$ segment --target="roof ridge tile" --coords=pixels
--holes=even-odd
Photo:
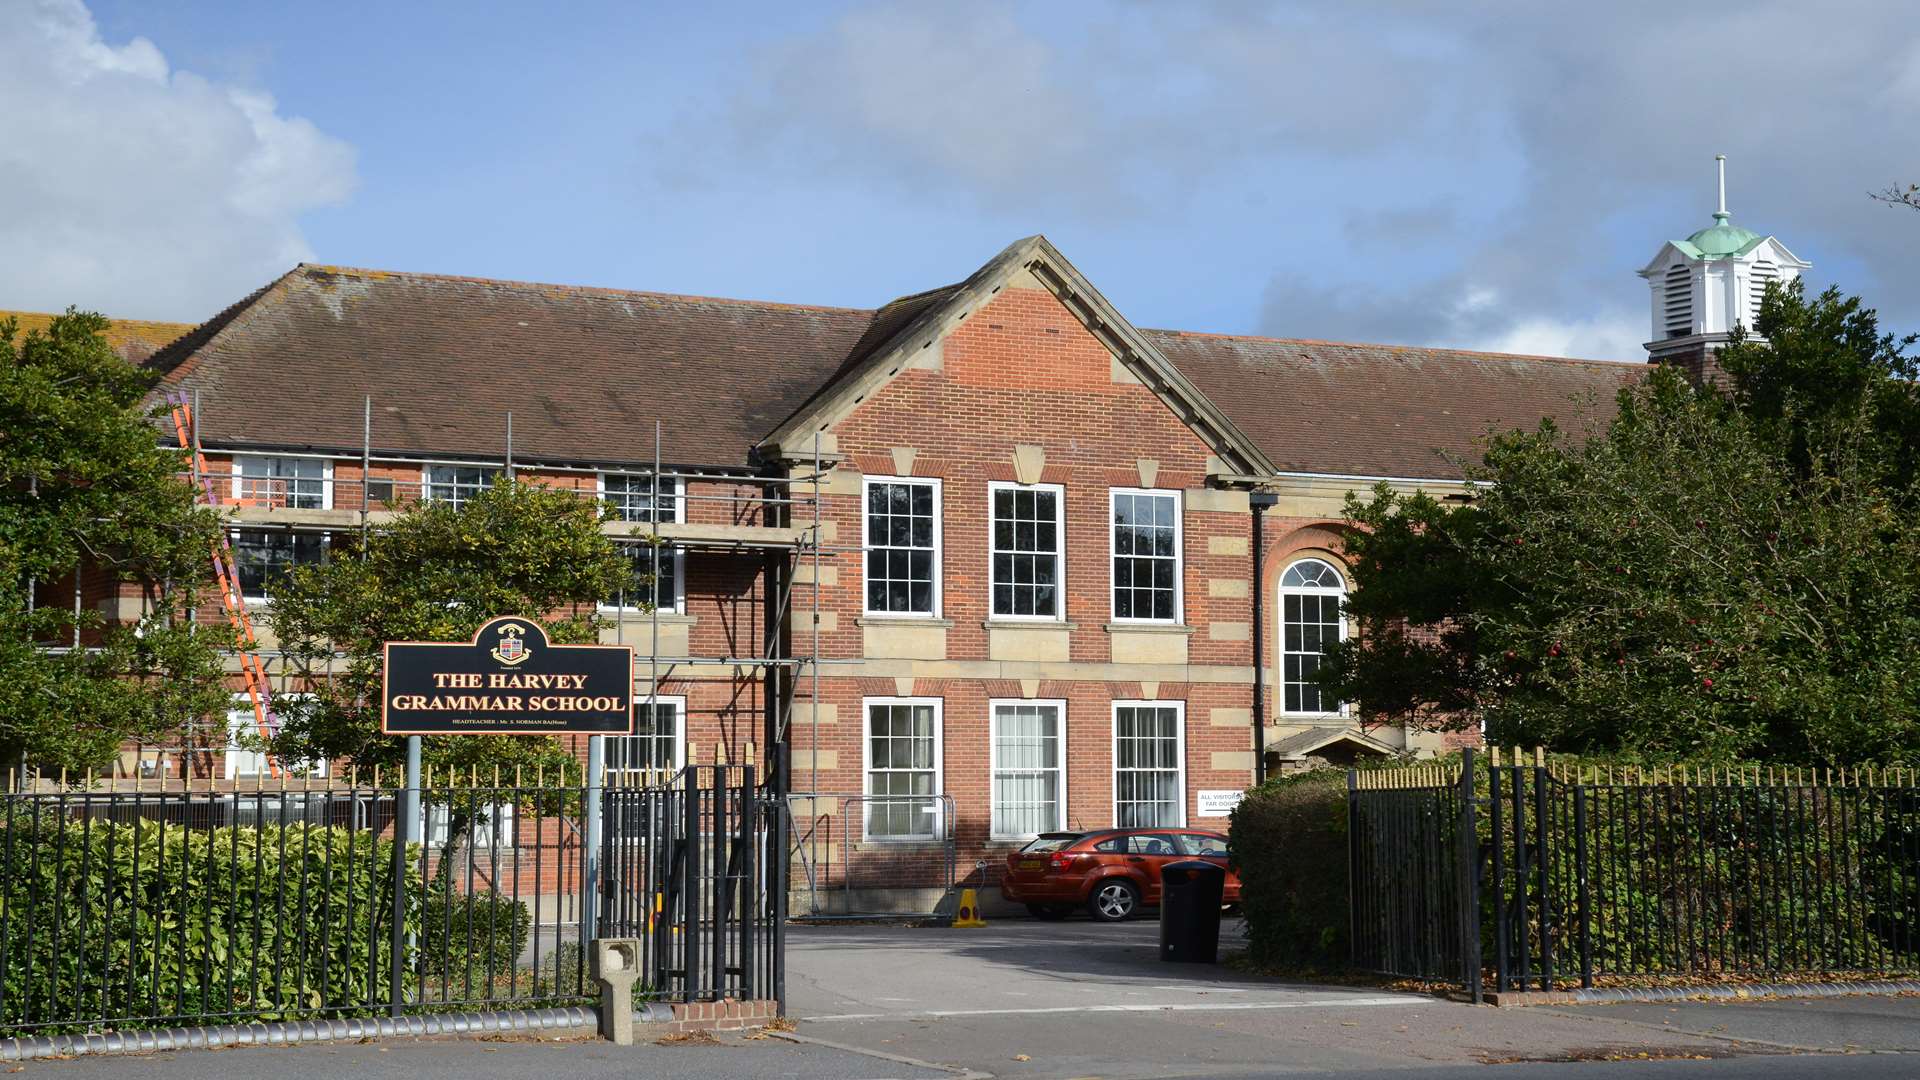
[[[1556,356],[1544,354],[1515,353],[1447,346],[1429,346],[1322,339],[1298,338],[1236,333],[1182,330],[1158,328],[1142,328],[1143,333],[1189,338],[1240,340],[1272,344],[1353,349],[1369,349],[1413,353],[1440,353],[1479,358],[1554,362],[1592,366],[1634,366],[1638,361]]]
[[[624,299],[643,298],[668,301],[738,305],[765,309],[871,315],[878,309],[674,293],[610,287],[460,275],[419,271],[396,271],[328,264],[300,263],[294,271],[362,278],[366,280],[401,280],[491,286],[540,291],[557,290],[567,295],[605,299]]]

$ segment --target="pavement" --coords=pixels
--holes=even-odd
[[[618,1048],[580,1037],[546,1041],[394,1040],[370,1044],[269,1048],[24,1063],[21,1073],[75,1079],[137,1073],[145,1080],[368,1078],[578,1077],[773,1078],[784,1080],[956,1077],[1080,1078],[1286,1076],[1327,1072],[1355,1078],[1519,1080],[1537,1078],[1842,1078],[1857,1080],[1920,1076],[1920,997],[1868,997],[1781,1001],[1642,1003],[1522,1009],[1475,1007],[1416,994],[1265,979],[1210,965],[1173,965],[1158,961],[1156,924],[996,920],[986,929],[962,930],[884,926],[795,926],[789,934],[789,1010],[796,1032]]]
[[[1673,1031],[1695,1032],[1742,1043],[1751,1047],[1846,1053],[1920,1053],[1920,997],[1902,996],[1855,996],[1830,998],[1589,1005],[1548,1010],[1560,1014],[1630,1022]],[[1920,1075],[1920,1057],[1913,1060],[1913,1074]]]
[[[695,1040],[621,1048],[585,1035],[546,1040],[402,1039],[353,1044],[319,1044],[295,1047],[255,1047],[142,1055],[137,1058],[98,1056],[62,1061],[32,1061],[0,1068],[26,1076],[62,1080],[138,1077],[142,1080],[250,1080],[267,1076],[278,1080],[473,1080],[478,1077],[521,1077],[557,1080],[631,1080],[635,1077],[671,1077],[680,1080],[857,1080],[953,1078],[952,1070],[908,1066],[869,1054],[788,1042],[774,1038]]]

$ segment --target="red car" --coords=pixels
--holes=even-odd
[[[1025,904],[1036,918],[1061,919],[1083,905],[1097,921],[1120,921],[1131,917],[1141,908],[1159,904],[1162,866],[1172,862],[1196,859],[1215,863],[1227,869],[1223,900],[1228,906],[1239,903],[1241,884],[1229,863],[1226,835],[1202,830],[1158,828],[1044,833],[1008,857],[1000,892],[1009,901]]]

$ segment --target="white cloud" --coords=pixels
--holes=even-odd
[[[0,0],[0,95],[8,118],[0,153],[0,308],[59,310],[71,304],[119,317],[200,320],[311,254],[299,225],[299,214],[345,200],[355,185],[354,149],[303,119],[281,115],[271,96],[171,69],[158,48],[145,38],[108,44],[81,0]]]
[[[1730,154],[1729,196],[1736,222],[1773,234],[1879,306],[1893,325],[1920,323],[1920,268],[1910,255],[1920,224],[1892,218],[1865,198],[1866,190],[1920,180],[1908,133],[1920,112],[1920,57],[1906,8],[1876,0],[1752,0],[1738,5],[1636,0],[1589,6],[1360,0],[1334,8],[1310,3],[1022,6],[990,1],[969,7],[872,4],[849,10],[821,32],[785,38],[753,57],[737,97],[711,113],[686,117],[680,145],[706,143],[713,157],[691,165],[707,177],[782,175],[877,191],[943,211],[958,202],[1054,232],[1148,226],[1164,236],[1196,222],[1214,231],[1192,237],[1196,255],[1239,244],[1268,251],[1272,283],[1255,325],[1270,334],[1453,345],[1494,344],[1633,359],[1642,355],[1645,286],[1632,274],[1663,241],[1708,223],[1715,153]],[[1241,221],[1208,219],[1209,210],[1246,207]]]
[[[669,179],[691,185],[774,171],[904,191],[949,193],[992,211],[1134,219],[1160,216],[1206,179],[1243,173],[1250,159],[1282,147],[1306,151],[1373,153],[1398,134],[1377,122],[1379,114],[1431,118],[1458,113],[1462,97],[1434,83],[1443,70],[1439,58],[1349,20],[1281,14],[1245,19],[1198,5],[1089,9],[1080,34],[1045,33],[1028,23],[1041,9],[988,0],[974,5],[867,5],[855,7],[816,32],[791,36],[752,55],[751,78],[730,98],[684,115],[666,147],[701,146],[711,157],[690,163],[672,153]],[[1331,57],[1338,57],[1340,92],[1329,94],[1323,78]]]
[[[1613,312],[1601,315],[1563,319],[1542,315],[1523,316],[1509,323],[1492,335],[1469,342],[1469,347],[1486,351],[1540,356],[1555,356],[1638,362],[1645,361],[1644,343],[1647,331],[1642,315]]]

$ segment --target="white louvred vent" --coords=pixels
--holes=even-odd
[[[1749,287],[1750,295],[1749,314],[1750,324],[1757,321],[1767,286],[1781,280],[1781,275],[1777,266],[1769,261],[1762,260],[1754,263],[1750,270]]]
[[[1692,332],[1692,287],[1690,267],[1685,264],[1676,264],[1667,271],[1663,285],[1662,294],[1663,306],[1662,310],[1663,328],[1666,337],[1686,336]]]

